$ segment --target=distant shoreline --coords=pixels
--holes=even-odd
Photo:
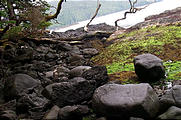
[[[145,18],[152,15],[159,14],[167,10],[171,10],[178,7],[181,7],[181,3],[180,0],[162,0],[162,1],[150,4],[149,6],[142,10],[137,12],[136,14],[129,14],[127,17],[127,19],[123,20],[120,22],[119,21],[119,26],[122,27],[127,28],[132,26],[138,23],[143,22]],[[114,21],[123,16],[125,11],[128,11],[126,10],[118,12],[103,16],[98,17],[93,20],[92,24],[94,24],[105,23],[109,25],[113,25],[114,27]],[[61,28],[54,29],[53,31],[58,32],[65,32],[65,31],[73,29],[74,30],[81,27],[85,26],[88,22],[88,20],[84,21],[82,21],[70,26]],[[143,7],[145,6],[140,6]]]

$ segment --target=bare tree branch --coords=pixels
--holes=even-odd
[[[58,6],[56,10],[56,13],[52,15],[47,16],[45,19],[45,21],[49,21],[53,19],[57,18],[57,16],[58,16],[60,12],[62,7],[62,2],[63,4],[64,0],[60,0],[58,4]],[[66,3],[66,0],[65,1]]]
[[[95,17],[96,17],[101,6],[100,2],[101,1],[97,0],[97,7],[95,13],[90,20],[86,26],[84,26],[84,31],[88,32],[86,31],[88,31],[88,27]]]
[[[146,5],[145,7],[141,8],[135,8],[135,4],[137,3],[137,0],[135,0],[132,4],[131,0],[129,0],[130,8],[128,12],[127,10],[124,14],[124,17],[116,20],[115,22],[115,26],[116,26],[118,30],[118,21],[126,19],[128,13],[136,13],[136,12],[141,10],[144,9],[150,5]]]

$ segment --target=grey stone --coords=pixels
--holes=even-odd
[[[50,71],[46,72],[46,77],[49,78],[53,78],[53,71]]]
[[[160,80],[161,78],[165,78],[165,70],[161,59],[154,55],[150,54],[141,54],[143,55],[139,55],[134,58],[134,62],[135,72],[139,78],[143,81],[147,81],[151,82]]]
[[[159,101],[157,96],[150,85],[148,84],[129,84],[125,85],[113,84],[107,84],[98,88],[94,93],[92,102],[93,106],[93,108],[97,114],[99,114],[111,118],[109,117],[118,118],[127,118],[131,117],[146,118],[144,119],[154,118],[159,110]]]
[[[60,66],[56,67],[56,68],[53,72],[53,77],[56,82],[57,82],[58,79],[62,79],[62,77],[64,77],[68,78],[69,76],[69,72],[71,71],[67,68],[62,66]]]
[[[58,54],[54,54],[50,52],[49,52],[45,55],[45,59],[46,61],[49,60],[54,60],[58,58]]]
[[[59,83],[54,83],[49,85],[48,85],[43,89],[42,94],[43,96],[50,100],[51,98],[52,100],[52,95],[53,91],[52,86],[56,85],[57,84]]]
[[[59,106],[60,107],[67,105],[69,105],[76,104],[89,99],[91,98],[95,89],[95,81],[88,81],[83,78],[77,77],[68,82],[64,82],[56,84],[52,86],[53,91],[52,95],[52,99],[53,103]]]
[[[161,111],[164,111],[168,109],[169,107],[174,106],[181,107],[181,85],[176,85],[174,86],[173,87],[173,88],[169,90],[167,90],[165,94],[160,98],[161,107]]]
[[[97,50],[94,48],[86,48],[82,50],[83,54],[93,56],[98,54],[99,53],[98,50]]]
[[[108,78],[107,70],[105,66],[94,66],[96,67],[92,67],[92,68],[85,71],[82,75],[82,77],[88,80],[92,80],[96,81],[96,87],[98,87],[102,85],[103,85],[108,82],[109,76]]]
[[[29,89],[33,89],[35,87],[40,85],[40,81],[32,78],[32,77],[29,76],[25,74],[18,74],[14,75],[8,78],[6,81],[4,89],[5,93],[4,95],[6,100],[10,100],[13,99],[23,92],[25,92],[29,90]]]
[[[70,77],[73,77],[71,78],[76,77],[81,77],[84,71],[85,72],[87,70],[88,70],[92,67],[88,66],[80,66],[76,67],[71,70],[70,71],[69,73]]]
[[[88,99],[91,98],[95,89],[95,81],[91,81],[85,80],[86,79],[80,77],[76,77],[76,78],[69,80],[69,82],[64,82],[51,84],[47,86],[46,87],[43,91],[42,94],[47,98],[52,100],[52,102],[60,107],[62,107],[66,105],[70,105],[78,103]]]
[[[27,93],[24,93],[20,94],[20,96],[17,101],[16,108],[16,112],[19,113],[19,114],[28,112],[28,110],[38,108],[40,108],[44,106],[49,102],[48,99],[47,99],[41,94],[41,90],[44,89],[40,86],[36,86],[38,87],[34,88]]]
[[[49,112],[45,115],[43,119],[46,120],[57,120],[58,119],[58,115],[60,108],[58,106],[54,105]]]
[[[160,115],[159,115],[158,119],[165,120],[181,120],[181,109],[177,107],[173,106],[171,107],[164,113]]]
[[[79,66],[84,64],[85,60],[86,59],[82,56],[84,55],[80,55],[75,53],[70,53],[68,59],[68,63],[70,63],[70,65],[75,66]]]
[[[176,85],[181,85],[181,80],[174,80],[173,82],[173,86]]]
[[[87,106],[83,105],[75,105],[73,106],[66,106],[62,108],[61,109],[59,112],[59,119],[64,120],[74,120],[72,119],[77,120],[82,120],[82,116],[88,113],[89,113],[89,108]]]
[[[64,42],[61,42],[57,44],[55,48],[57,50],[70,51],[74,48],[69,44]]]
[[[17,49],[16,54],[18,55],[16,56],[12,59],[14,62],[21,62],[19,61],[24,62],[29,61],[33,59],[33,53],[34,53],[32,49],[33,48],[30,48],[26,47],[28,48],[23,48]]]

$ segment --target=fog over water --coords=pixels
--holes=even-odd
[[[119,21],[119,26],[122,27],[127,28],[136,24],[140,22],[143,22],[145,17],[152,15],[158,14],[164,12],[166,10],[170,10],[179,7],[181,7],[181,0],[162,0],[164,1],[153,3],[151,4],[144,9],[135,13],[136,14],[127,14],[127,18],[124,20]],[[116,13],[115,13],[99,17],[95,18],[92,22],[91,24],[105,23],[110,25],[114,25],[115,20],[116,20],[123,17],[125,11],[121,11]],[[84,21],[77,23],[77,24],[62,28],[58,28],[53,31],[60,32],[64,32],[71,29],[77,29],[77,28],[85,26],[88,22],[89,20],[85,21]]]

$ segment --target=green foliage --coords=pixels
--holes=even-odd
[[[128,33],[124,33],[120,35],[118,35],[118,37],[115,43],[110,46],[106,48],[98,55],[92,58],[92,61],[96,64],[106,65],[109,74],[113,74],[116,77],[118,72],[120,77],[124,73],[124,71],[130,71],[128,72],[134,71],[133,58],[139,54],[148,53],[154,54],[159,57],[164,61],[164,65],[167,73],[167,76],[166,81],[181,80],[181,28],[179,23],[175,25],[163,26],[150,26],[150,27],[137,30],[134,30]],[[125,79],[125,81],[123,80],[122,79],[123,83],[132,83],[131,79]],[[170,60],[174,62],[166,62]]]
[[[23,30],[22,26],[15,26],[13,27],[7,31],[3,37],[3,39],[14,39],[19,38],[22,33],[22,28]]]
[[[40,29],[44,29],[50,25],[50,23],[46,22],[42,22],[45,21],[45,16],[47,15],[46,11],[49,10],[49,6],[50,7],[46,1],[42,0],[4,0],[0,1],[0,30],[4,32],[2,34],[7,31],[7,32],[3,38],[12,38],[12,36],[18,37],[16,36],[20,34],[16,34],[21,32],[19,31],[20,30],[22,32],[31,33],[33,34],[40,30]]]
[[[115,63],[110,64],[112,65],[107,65],[107,70],[109,75],[110,74],[124,71],[134,71],[134,67],[133,63],[128,64],[124,64],[117,62]]]
[[[43,21],[38,25],[38,29],[43,29],[48,27],[53,24],[50,22]]]
[[[181,80],[181,61],[169,62],[170,61],[166,62],[165,61],[164,65],[166,69],[167,74],[167,78],[165,78],[169,81],[177,80]]]
[[[118,36],[118,41],[107,48],[101,53],[97,56],[91,59],[96,63],[100,64],[104,63],[105,64],[111,64],[116,62],[123,63],[128,63],[132,62],[134,56],[139,54],[146,53],[150,53],[154,54],[158,56],[165,53],[165,45],[170,45],[170,47],[172,47],[176,49],[180,49],[181,47],[181,45],[179,44],[181,41],[181,35],[180,30],[181,32],[181,27],[177,26],[161,26],[159,27],[154,26],[150,27],[133,31],[129,33],[124,33]]]

